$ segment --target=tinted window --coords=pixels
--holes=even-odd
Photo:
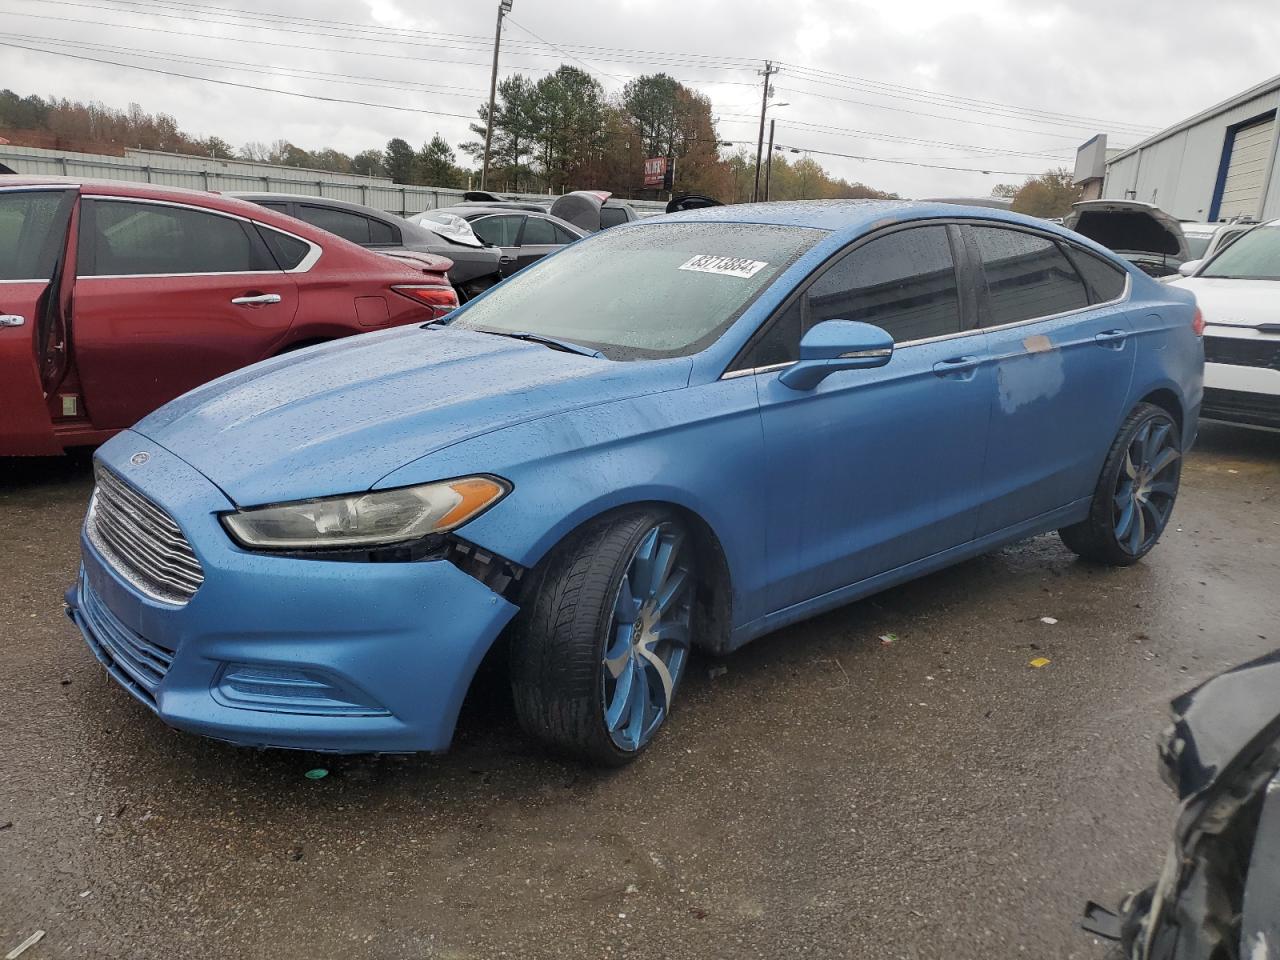
[[[288,270],[296,268],[307,255],[310,250],[310,245],[298,239],[261,225],[259,231],[274,258],[281,269]]]
[[[557,243],[554,226],[550,221],[537,217],[529,217],[526,221],[521,241],[521,245],[552,244]]]
[[[961,329],[957,279],[946,228],[940,225],[898,231],[851,251],[818,278],[808,291],[809,325],[831,319],[864,321],[884,328],[898,343],[954,333]]]
[[[1124,292],[1126,281],[1126,274],[1119,268],[1088,252],[1072,247],[1072,258],[1081,275],[1092,290],[1092,300],[1096,303],[1107,302],[1119,298]]]
[[[333,208],[302,204],[299,208],[298,217],[304,221],[352,242],[363,245],[370,243],[370,220],[365,216]]]
[[[34,279],[49,280],[64,242],[73,195],[65,191],[39,191],[27,193],[0,193],[0,280]]]
[[[1062,313],[1088,306],[1088,299],[1084,285],[1076,271],[1055,243],[1047,239],[1018,231],[998,228],[972,227],[972,231],[984,266],[989,297],[989,310],[984,319],[984,326],[993,326]]]
[[[89,262],[81,265],[82,275],[135,275],[229,273],[274,269],[241,221],[192,209],[123,201],[95,200],[94,206],[94,228]]]
[[[259,202],[259,205],[282,213],[288,214],[289,210],[289,204],[287,201],[283,202],[265,201],[267,202]]]
[[[515,246],[523,216],[490,216],[471,221],[471,225],[475,234],[482,240],[495,246]]]
[[[386,222],[369,218],[370,243],[387,245],[401,243],[400,231]]]
[[[626,208],[605,206],[601,208],[600,216],[601,230],[628,222],[628,220]]]
[[[802,331],[802,313],[801,300],[797,299],[782,313],[775,320],[753,345],[746,361],[735,364],[735,368],[756,368],[797,361],[799,357],[799,343]]]
[[[555,242],[561,244],[568,244],[576,241],[579,237],[559,225],[553,225],[556,237]]]
[[[453,314],[452,326],[489,332],[531,332],[594,347],[611,359],[630,360],[691,355],[711,344],[794,259],[823,238],[825,231],[783,226],[699,222],[634,225],[623,231],[606,231],[527,268]]]

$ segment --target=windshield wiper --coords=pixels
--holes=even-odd
[[[539,344],[553,349],[599,359],[604,359],[604,354],[599,351],[569,341],[528,332],[511,332],[488,330],[476,331]]]

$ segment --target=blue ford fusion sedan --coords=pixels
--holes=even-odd
[[[596,763],[621,764],[641,752],[668,718],[693,647],[723,653],[785,625],[1020,538],[1058,529],[1066,546],[1095,563],[1130,565],[1152,548],[1168,522],[1178,490],[1181,456],[1193,440],[1202,390],[1201,321],[1190,294],[1156,282],[1086,239],[1048,223],[994,210],[935,203],[817,202],[719,207],[646,220],[594,235],[526,270],[437,323],[365,335],[265,361],[186,394],[104,445],[96,455],[96,487],[82,533],[83,572],[67,596],[70,614],[111,676],[170,725],[243,745],[357,752],[445,750],[476,668],[501,638],[520,724],[539,741]]]

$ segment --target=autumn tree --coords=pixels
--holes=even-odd
[[[384,159],[384,151],[377,149],[367,149],[355,155],[352,159],[352,173],[367,176],[382,177],[387,175]]]
[[[1012,199],[1012,209],[1017,212],[1044,218],[1060,218],[1069,213],[1073,204],[1081,199],[1082,193],[1080,188],[1074,184],[1072,172],[1063,167],[1047,171],[1038,177],[1028,178],[1017,190]]]

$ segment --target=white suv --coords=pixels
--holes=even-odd
[[[1201,414],[1206,418],[1280,430],[1280,220],[1253,227],[1210,259],[1188,261],[1179,267],[1180,278],[1171,282],[1194,293],[1205,320],[1205,394]]]

